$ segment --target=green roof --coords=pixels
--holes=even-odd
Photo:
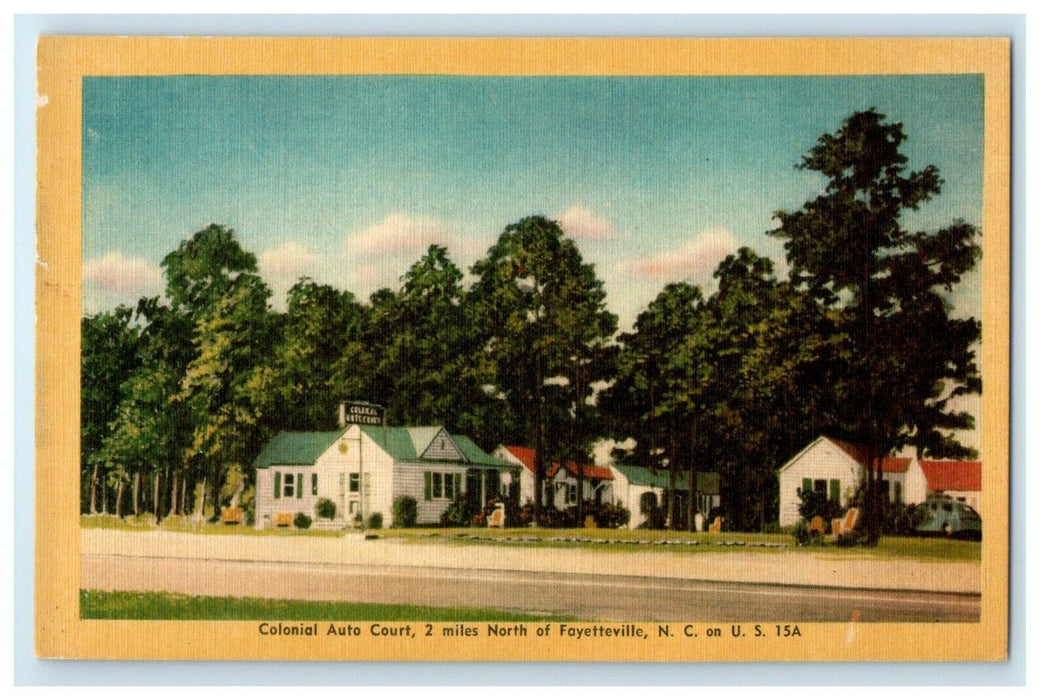
[[[281,432],[266,444],[253,463],[254,468],[263,468],[273,465],[287,466],[294,465],[312,465],[323,452],[341,436],[342,430],[322,432]]]
[[[661,470],[653,471],[644,467],[624,465],[614,465],[614,468],[621,472],[631,485],[652,487],[665,489],[669,488],[669,474],[667,470]],[[698,472],[696,482],[697,493],[711,495],[719,494],[719,475],[711,472]],[[681,472],[677,477],[677,490],[686,490],[688,486],[688,476],[686,472]]]
[[[311,465],[343,434],[343,430],[321,432],[280,432],[263,449],[253,463],[254,468],[265,468],[271,466]],[[419,455],[423,453],[442,428],[438,426],[404,428],[398,427],[361,426],[364,433],[396,461],[420,461]],[[493,457],[482,450],[468,437],[458,435],[450,437],[468,464],[496,467],[517,467],[515,465]]]
[[[500,467],[508,467],[519,469],[519,465],[494,457],[485,452],[468,437],[460,435],[455,435],[451,437],[468,462],[482,465]]]

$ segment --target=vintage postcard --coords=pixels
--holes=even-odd
[[[38,42],[38,202],[36,472],[36,650],[40,657],[119,659],[610,661],[970,661],[1008,658],[1010,43],[1005,39],[499,39],[47,37]]]

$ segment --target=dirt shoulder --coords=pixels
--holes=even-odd
[[[976,562],[933,562],[819,554],[816,550],[748,553],[744,552],[627,552],[580,548],[567,549],[476,545],[460,546],[435,543],[410,543],[387,540],[364,540],[354,537],[211,536],[156,531],[140,533],[105,529],[83,529],[80,534],[83,554],[343,565],[449,568],[474,571],[491,570],[603,575],[643,576],[684,580],[926,591],[957,593],[979,593],[981,589],[981,566]]]

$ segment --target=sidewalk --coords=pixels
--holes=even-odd
[[[864,558],[819,552],[815,550],[770,552],[625,552],[583,548],[571,549],[399,542],[388,540],[364,540],[353,537],[305,537],[214,535],[162,532],[137,533],[104,529],[82,529],[81,553],[155,557],[364,566],[429,567],[471,570],[526,571],[611,576],[634,576],[724,582],[927,591],[947,593],[980,593],[980,564],[968,562],[929,562]]]

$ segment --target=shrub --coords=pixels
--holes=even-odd
[[[305,514],[298,511],[295,516],[293,522],[296,529],[309,529],[312,523],[312,518]]]
[[[850,547],[858,544],[858,538],[856,534],[853,532],[842,533],[836,537],[835,544],[840,547]]]
[[[393,503],[392,510],[393,519],[392,524],[392,528],[409,528],[414,527],[417,523],[417,502],[414,497],[403,495],[396,498]]]
[[[382,529],[383,525],[383,516],[381,512],[373,512],[368,517],[367,524],[367,528],[373,530]]]
[[[317,501],[315,508],[315,512],[318,518],[328,520],[333,520],[336,514],[336,504],[330,499],[326,498],[322,498]]]
[[[471,519],[464,496],[459,496],[452,502],[440,517],[440,524],[444,526],[467,526],[471,524]]]
[[[824,497],[813,491],[805,491],[797,488],[797,494],[800,499],[799,511],[801,516],[808,521],[819,515],[827,523],[831,523],[831,520],[841,516],[843,511],[839,503]]]
[[[584,524],[586,516],[592,516],[596,522],[597,526],[603,528],[617,528],[627,523],[630,516],[628,509],[623,506],[620,501],[615,504],[591,501],[584,501],[582,508],[582,524]]]
[[[808,546],[811,542],[811,537],[806,520],[801,518],[793,527],[792,531],[795,541],[798,546]]]

